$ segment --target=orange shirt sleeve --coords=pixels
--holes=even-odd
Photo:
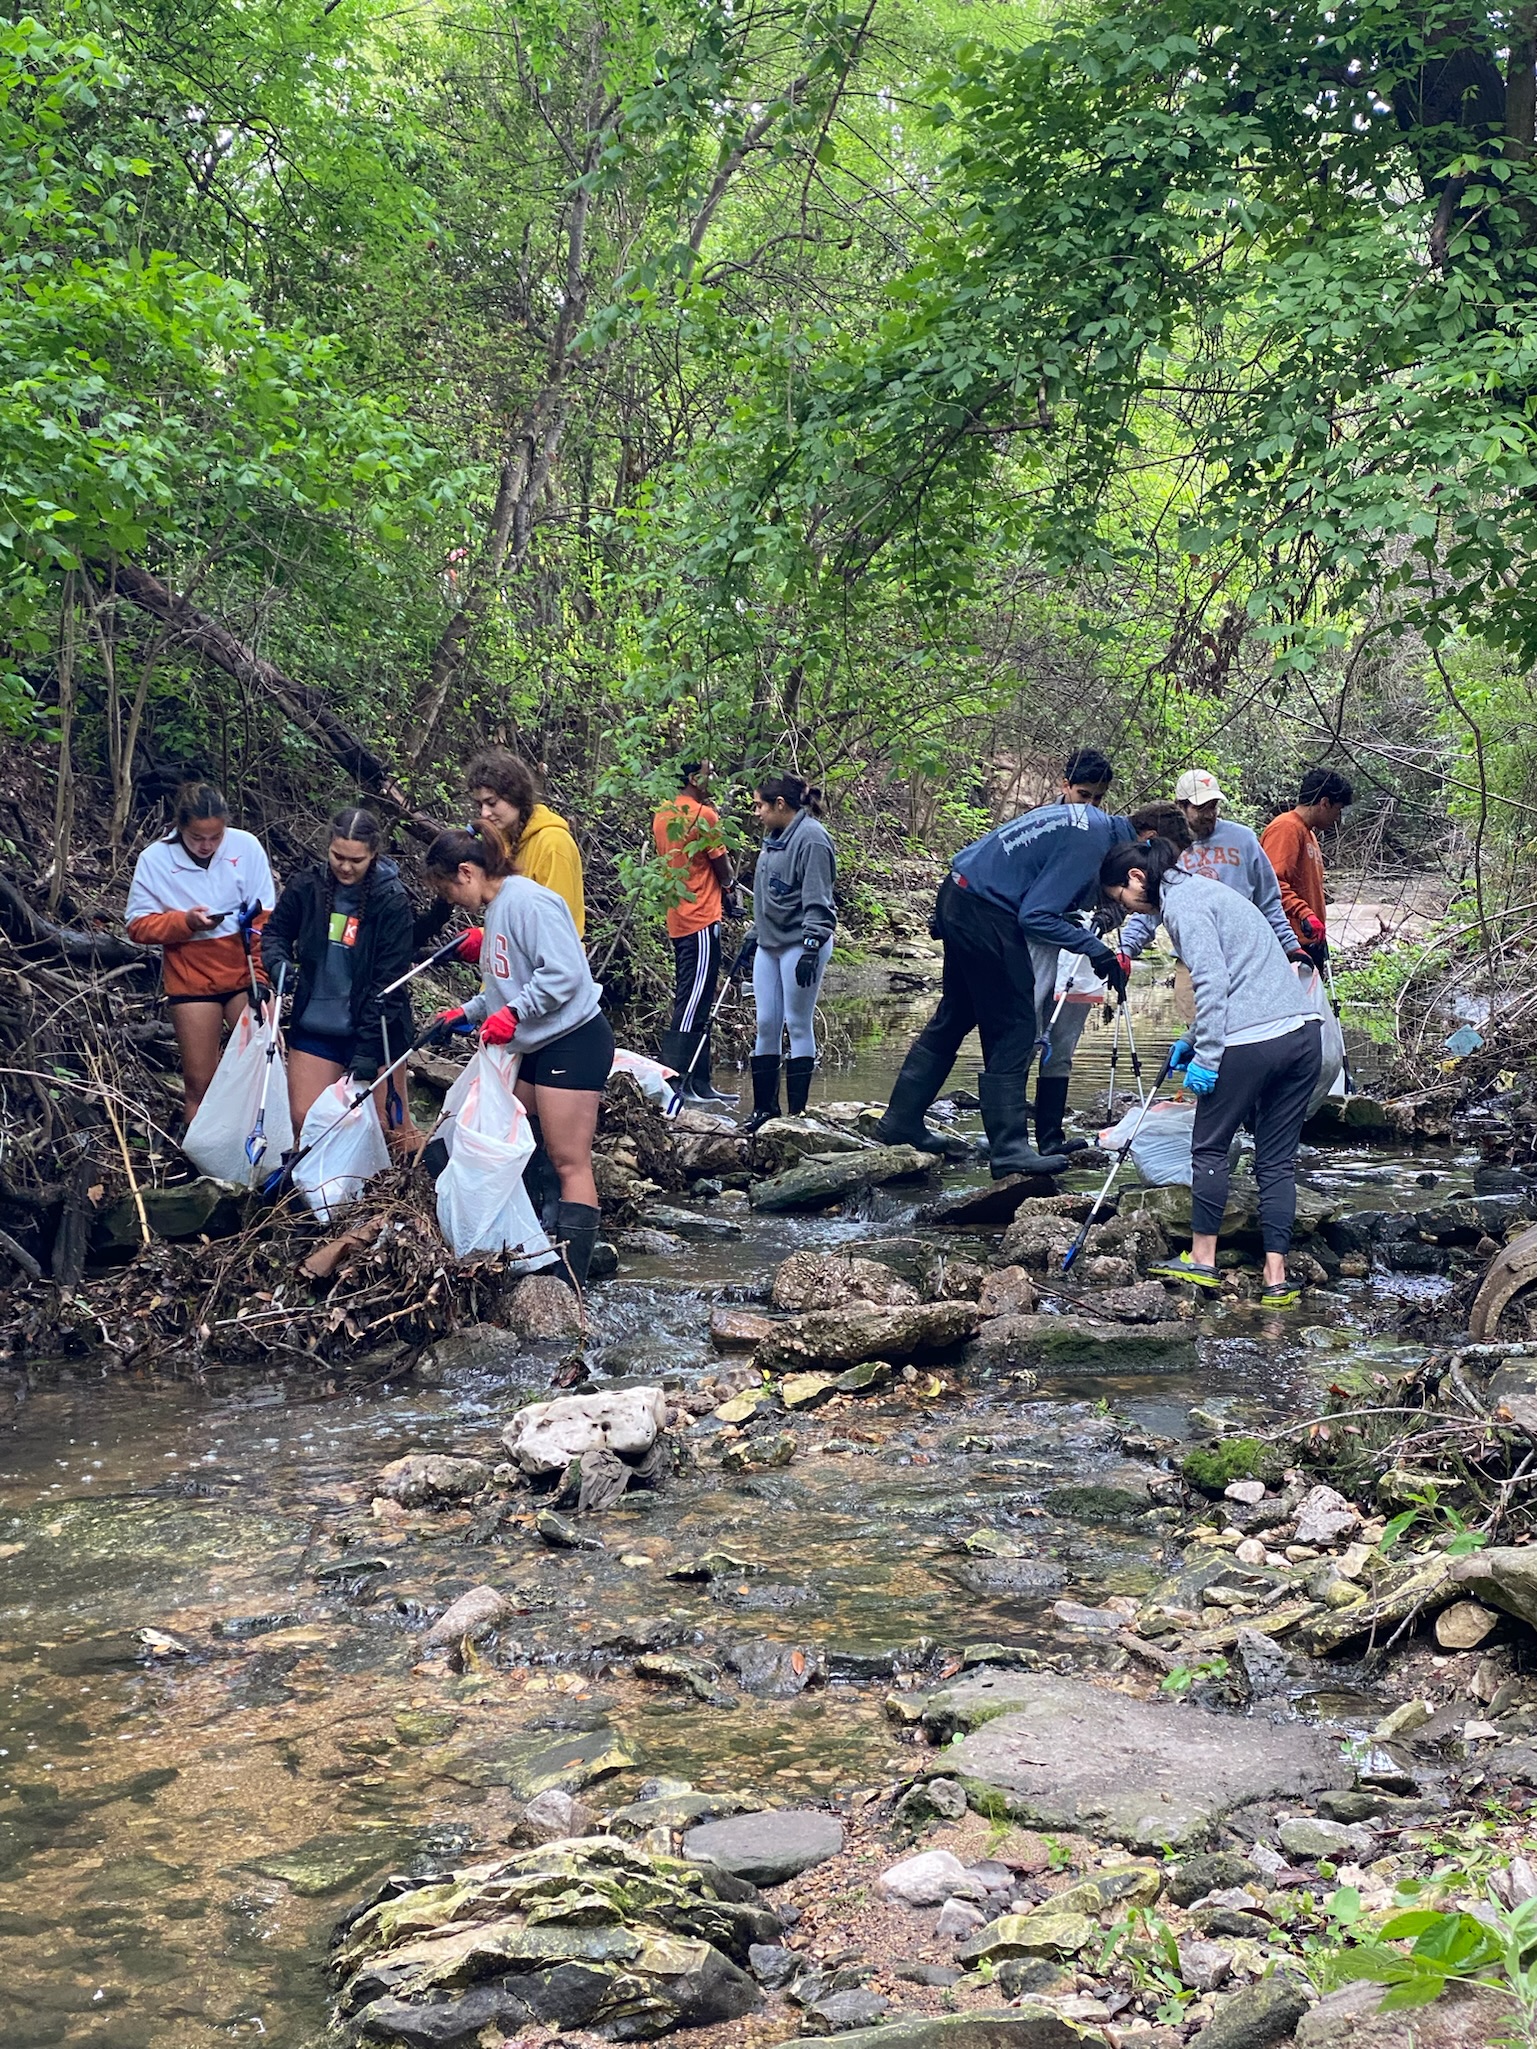
[[[1323,905],[1312,900],[1318,893],[1317,863],[1311,858],[1310,833],[1294,813],[1288,812],[1273,820],[1261,837],[1261,846],[1276,873],[1283,908],[1294,930],[1301,934],[1305,918],[1323,916]]]

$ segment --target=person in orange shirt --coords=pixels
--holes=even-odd
[[[666,924],[674,955],[675,988],[671,1027],[662,1037],[661,1062],[687,1078],[680,1091],[686,1098],[718,1104],[737,1100],[713,1088],[708,1024],[720,971],[722,915],[740,916],[733,869],[721,834],[718,814],[708,801],[712,763],[701,761],[681,764],[679,795],[658,808],[651,827],[657,854],[672,871],[683,896],[667,911]]]
[[[1272,821],[1261,836],[1260,844],[1276,873],[1283,909],[1306,954],[1321,971],[1328,962],[1324,863],[1316,834],[1337,826],[1354,795],[1352,783],[1336,772],[1315,766],[1300,779],[1298,804]]]

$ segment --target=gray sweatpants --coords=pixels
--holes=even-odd
[[[789,1030],[789,1058],[814,1057],[817,1051],[814,1034],[814,1012],[822,980],[834,944],[830,937],[816,954],[816,977],[809,987],[799,986],[795,972],[803,950],[800,946],[776,952],[760,943],[753,963],[753,983],[757,1021],[754,1054],[779,1056],[784,1028]]]

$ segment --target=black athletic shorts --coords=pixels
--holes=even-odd
[[[615,1043],[608,1021],[601,1014],[558,1038],[522,1055],[518,1079],[538,1087],[602,1093],[612,1068]]]
[[[168,1007],[199,1004],[213,1004],[221,1007],[236,996],[249,996],[249,985],[245,984],[225,992],[203,992],[169,995],[164,999]]]

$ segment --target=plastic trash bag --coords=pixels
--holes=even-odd
[[[610,1074],[627,1074],[635,1080],[647,1098],[665,1107],[672,1101],[673,1093],[671,1082],[677,1071],[638,1053],[616,1048]]]
[[[265,1118],[266,1154],[254,1168],[245,1147],[255,1125],[266,1075],[266,1055],[276,1028],[270,1019],[258,1025],[249,1005],[236,1022],[208,1090],[182,1142],[182,1150],[202,1174],[247,1188],[269,1173],[293,1143],[284,1060],[280,1047],[275,1056]]]
[[[435,1184],[438,1224],[456,1257],[513,1254],[513,1266],[528,1269],[548,1263],[553,1249],[528,1199],[522,1175],[534,1148],[530,1119],[513,1092],[520,1060],[511,1049],[482,1046],[444,1103],[452,1118],[450,1160]],[[446,1136],[441,1123],[436,1136]]]
[[[1191,1184],[1193,1136],[1196,1108],[1195,1100],[1185,1097],[1159,1099],[1151,1105],[1132,1144],[1130,1158],[1144,1183],[1154,1186]],[[1141,1106],[1134,1103],[1117,1124],[1100,1133],[1098,1143],[1109,1152],[1118,1151],[1131,1135],[1141,1114]]]
[[[1309,1115],[1314,1114],[1328,1097],[1343,1098],[1347,1093],[1344,1079],[1345,1051],[1342,1027],[1334,1012],[1322,974],[1317,969],[1299,970],[1298,980],[1305,999],[1303,1007],[1307,1014],[1318,1016],[1321,1026],[1322,1060],[1319,1078],[1309,1102]]]
[[[308,1112],[300,1135],[300,1151],[313,1146],[293,1168],[293,1181],[320,1222],[328,1223],[337,1211],[357,1199],[367,1181],[391,1163],[372,1092],[353,1108],[359,1085],[347,1075],[325,1089]]]
[[[1094,970],[1087,956],[1064,950],[1059,951],[1052,1004],[1064,998],[1067,1005],[1081,1004],[1090,1005],[1102,1002],[1108,994],[1108,986]]]

